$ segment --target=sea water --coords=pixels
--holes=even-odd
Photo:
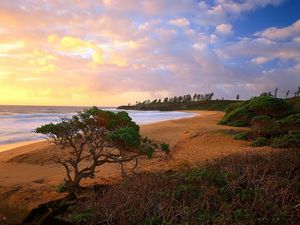
[[[43,136],[38,134],[34,133],[34,129],[44,124],[52,122],[58,122],[60,117],[70,117],[76,114],[76,112],[83,110],[86,107],[75,107],[53,106],[0,106],[0,147],[4,145],[13,144],[21,142],[40,140],[44,138]],[[131,110],[127,111],[132,119],[139,125],[174,119],[193,117],[197,114],[194,113],[171,111],[140,111]],[[114,111],[112,112],[122,111],[115,108],[109,108],[101,107],[102,109],[107,110]]]

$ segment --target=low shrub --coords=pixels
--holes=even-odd
[[[247,134],[243,132],[238,132],[240,133],[235,134],[233,138],[237,140],[248,140],[248,135]]]
[[[265,146],[269,144],[269,140],[267,138],[263,137],[260,137],[256,139],[252,142],[252,146],[256,147],[260,147]]]
[[[289,132],[300,132],[300,113],[296,113],[282,119],[278,120],[278,124],[282,130],[285,130]]]
[[[161,150],[166,153],[169,153],[170,151],[169,144],[165,143],[163,143],[159,146],[161,146]]]
[[[72,215],[71,219],[74,223],[79,224],[81,224],[90,220],[93,218],[93,211],[90,209],[89,209],[82,212],[81,212],[77,214],[77,213]]]
[[[225,124],[233,126],[241,127],[249,125],[250,122],[253,116],[253,114],[245,107],[244,106],[240,107],[238,106],[233,110],[226,114],[225,115],[221,121],[220,123],[223,124]]]
[[[294,148],[300,147],[300,133],[290,133],[288,134],[282,135],[273,139],[272,143],[272,147],[279,148]]]

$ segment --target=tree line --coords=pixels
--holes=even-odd
[[[261,93],[260,97],[261,96],[267,96],[277,98],[277,94],[279,89],[277,88],[275,88],[274,95],[270,90],[269,92],[265,92]],[[299,89],[294,92],[294,96],[292,97],[299,97],[300,95],[300,87],[297,88]],[[290,90],[287,90],[285,94],[285,97],[286,99],[291,96],[290,94]]]
[[[194,102],[203,101],[212,100],[214,93],[212,92],[213,93],[201,94],[196,94],[196,93],[193,95],[189,94],[181,96],[167,97],[160,99],[155,99],[151,101],[150,99],[140,102],[141,101],[136,101],[136,105],[145,105],[150,104],[169,103],[179,103],[190,102]]]

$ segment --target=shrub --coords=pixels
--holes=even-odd
[[[269,141],[267,138],[263,137],[260,137],[256,139],[252,142],[252,146],[256,147],[260,147],[268,145]]]
[[[267,115],[276,118],[280,118],[288,114],[288,113],[291,109],[291,108],[285,100],[277,98],[275,98],[267,96],[259,96],[261,97],[256,97],[254,98],[250,101],[248,106],[249,110],[253,112],[258,115]]]
[[[166,153],[169,153],[170,151],[169,144],[165,143],[163,143],[159,146],[161,146],[161,150]]]
[[[251,127],[254,128],[261,128],[272,125],[273,123],[272,118],[270,116],[264,115],[258,115],[260,116],[256,116],[252,118],[251,123]]]
[[[288,105],[291,105],[296,112],[300,112],[300,97],[296,97],[294,98],[289,99],[286,101],[290,104]]]
[[[77,214],[72,215],[72,221],[78,224],[81,224],[90,220],[93,216],[93,211],[90,209],[89,209],[85,211]]]
[[[233,103],[227,106],[225,110],[226,113],[229,113],[238,108],[245,106],[248,102],[249,101],[244,101],[246,102],[241,102]]]
[[[296,148],[300,147],[300,133],[290,133],[288,134],[282,135],[273,139],[272,143],[272,147],[279,148]]]
[[[234,139],[239,140],[247,140],[248,138],[247,134],[243,132],[240,132],[234,135]]]
[[[223,124],[240,127],[249,125],[250,122],[253,116],[253,115],[245,106],[239,107],[238,105],[235,109],[226,114],[225,115],[223,118],[220,123]]]
[[[300,113],[296,113],[282,119],[278,120],[278,122],[277,122],[282,130],[285,130],[291,132],[300,132]]]

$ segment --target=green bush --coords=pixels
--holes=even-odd
[[[290,133],[288,134],[282,135],[273,139],[272,143],[272,147],[279,148],[296,148],[300,147],[300,133]]]
[[[227,112],[220,123],[223,124],[240,127],[249,125],[250,122],[253,116],[253,112],[252,114],[245,106],[240,107],[238,105],[236,108],[228,113]],[[239,104],[238,102],[237,104]]]
[[[300,132],[300,113],[296,113],[284,118],[277,121],[278,124],[282,130],[285,130],[289,132]]]
[[[253,117],[251,121],[251,127],[255,128],[258,127],[256,128],[261,128],[263,127],[272,125],[273,121],[271,117],[266,115],[259,115],[254,117]]]
[[[229,113],[233,111],[238,108],[245,106],[248,102],[249,101],[244,101],[246,102],[241,102],[233,103],[227,106],[225,110],[226,113]]]
[[[300,97],[297,97],[289,99],[287,101],[289,105],[291,105],[296,112],[300,112]]]
[[[86,222],[90,220],[91,220],[91,219],[93,216],[93,212],[90,208],[89,210],[87,210],[83,212],[76,214],[75,213],[72,217],[72,221],[76,223],[77,224],[83,224],[81,223]]]
[[[132,126],[134,127],[128,127],[120,128],[116,130],[111,132],[108,137],[116,144],[125,148],[127,147],[132,148],[136,148],[140,146],[141,140],[141,136],[140,136],[138,127]]]
[[[165,143],[163,143],[159,146],[161,146],[161,150],[166,153],[169,153],[170,151],[169,144]]]
[[[234,139],[239,140],[247,140],[248,138],[247,134],[243,132],[240,132],[234,135]]]
[[[248,109],[253,112],[257,115],[267,115],[276,118],[280,118],[288,114],[288,113],[291,109],[291,108],[285,100],[277,98],[270,97],[268,96],[259,96],[261,97],[256,97],[254,98],[249,102]]]
[[[252,146],[256,147],[260,147],[268,145],[269,141],[267,138],[263,137],[260,137],[256,139],[252,142]]]

